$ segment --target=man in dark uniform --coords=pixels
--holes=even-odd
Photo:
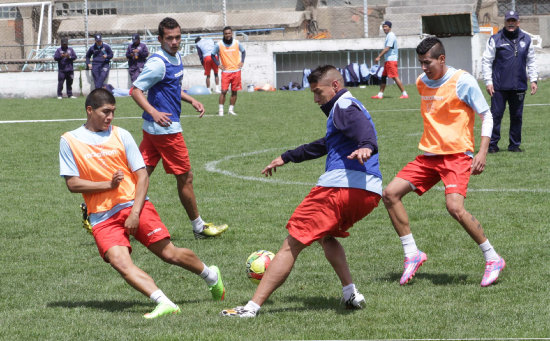
[[[110,68],[110,61],[113,57],[113,53],[109,45],[103,43],[101,34],[95,34],[95,44],[89,48],[86,54],[86,62],[88,69],[91,69],[95,88],[101,88],[108,77]],[[93,57],[91,64],[90,61],[90,57]]]
[[[77,57],[75,52],[72,47],[68,47],[68,38],[65,37],[61,39],[61,47],[57,49],[54,55],[54,60],[58,61],[58,77],[57,98],[62,100],[62,92],[64,83],[66,82],[67,97],[72,98],[76,98],[72,93],[72,85],[74,77],[74,73],[73,62]]]
[[[131,78],[132,83],[137,79],[139,75],[142,71],[145,63],[149,54],[148,48],[145,43],[141,43],[139,34],[136,33],[132,35],[132,44],[129,44],[126,52],[126,56],[128,59],[128,71]]]
[[[494,124],[488,152],[495,153],[499,151],[498,143],[500,139],[500,131],[501,121],[508,102],[510,113],[510,125],[508,151],[515,152],[523,152],[520,146],[521,140],[522,117],[524,100],[527,87],[527,69],[530,80],[530,92],[533,96],[537,91],[537,80],[538,76],[534,49],[530,36],[519,28],[519,14],[513,10],[505,13],[505,27],[488,40],[482,61],[482,69],[487,91],[491,97],[491,109]]]

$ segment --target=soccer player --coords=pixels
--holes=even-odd
[[[392,27],[392,23],[389,21],[385,21],[382,26],[383,30],[386,35],[384,46],[384,48],[375,59],[375,63],[379,63],[380,59],[385,55],[385,62],[381,80],[379,93],[371,97],[373,99],[382,99],[386,86],[388,76],[393,79],[402,93],[400,97],[402,99],[407,99],[408,95],[403,86],[398,73],[398,48],[396,35],[391,31]]]
[[[386,187],[383,194],[383,200],[395,229],[401,240],[405,254],[404,269],[400,282],[402,286],[410,281],[418,269],[427,259],[426,254],[418,249],[412,234],[407,213],[402,202],[402,197],[414,190],[420,196],[441,180],[445,187],[446,208],[452,217],[457,220],[470,236],[479,246],[485,259],[486,264],[481,286],[488,286],[495,282],[505,265],[504,259],[498,255],[486,237],[479,221],[465,209],[464,203],[470,176],[482,173],[486,164],[486,159],[492,128],[492,116],[487,103],[474,77],[464,71],[446,65],[446,59],[444,47],[441,41],[434,37],[428,37],[417,46],[416,52],[424,73],[419,76],[416,83],[421,97],[421,111],[424,122],[424,131],[418,147],[425,153],[406,165]],[[474,156],[474,121],[476,112],[482,120],[481,143],[478,153]]]
[[[237,100],[237,92],[242,89],[241,76],[241,72],[245,59],[246,53],[244,47],[239,41],[233,38],[233,32],[231,27],[228,26],[223,29],[223,38],[214,48],[211,54],[214,61],[219,66],[222,71],[222,78],[221,93],[219,99],[219,116],[224,116],[224,107],[226,95],[231,84],[231,91],[230,104],[228,112],[232,115],[238,115],[233,111]]]
[[[183,65],[179,51],[181,40],[181,28],[177,21],[168,17],[161,21],[158,28],[159,34],[158,39],[162,47],[148,59],[141,74],[133,84],[131,95],[134,100],[143,110],[143,139],[140,145],[140,150],[145,161],[148,174],[151,175],[161,158],[166,173],[175,175],[180,200],[191,222],[195,238],[200,239],[218,236],[227,230],[228,226],[224,224],[219,226],[204,222],[199,213],[193,186],[193,177],[187,147],[182,134],[182,127],[180,122],[181,106],[182,100],[190,104],[200,113],[199,118],[204,115],[204,105],[180,89],[183,76]],[[147,91],[147,97],[143,94]]]
[[[335,271],[342,285],[343,301],[346,307],[352,309],[361,309],[365,304],[365,297],[360,294],[352,280],[344,249],[335,237],[349,237],[348,229],[378,206],[382,192],[382,177],[379,169],[377,140],[375,127],[369,114],[362,104],[343,87],[344,81],[341,74],[335,67],[328,65],[317,68],[308,77],[315,101],[327,117],[326,134],[323,138],[284,153],[272,161],[261,173],[270,176],[276,169],[291,161],[296,163],[321,157],[327,155],[325,173],[320,177],[316,185],[296,209],[286,225],[289,234],[267,269],[253,297],[245,306],[221,311],[222,316],[255,317],[259,311],[261,306],[276,289],[284,283],[301,251],[316,241],[322,246],[325,256]]]
[[[206,81],[206,87],[210,89],[210,82],[211,72],[214,71],[215,85],[215,93],[221,93],[219,84],[218,65],[214,61],[211,54],[215,46],[214,41],[210,38],[205,38],[197,37],[195,40],[198,55],[202,65],[205,71]]]
[[[179,314],[181,309],[161,291],[150,276],[134,264],[130,256],[132,250],[129,239],[130,234],[154,254],[167,263],[176,265],[201,276],[206,282],[214,300],[224,300],[225,290],[219,269],[215,266],[206,266],[191,249],[175,247],[170,240],[170,235],[155,209],[146,196],[149,180],[143,159],[134,140],[129,132],[112,124],[116,107],[114,96],[102,87],[92,91],[87,97],[85,104],[88,119],[84,125],[62,135],[60,143],[60,175],[64,177],[68,188],[73,193],[82,193],[88,209],[93,235],[101,257],[115,269],[133,288],[152,299],[157,305],[153,311],[144,315],[147,320],[170,314]]]

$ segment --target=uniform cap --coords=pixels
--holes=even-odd
[[[392,25],[391,21],[384,21],[383,25],[386,25],[391,28],[392,26]]]
[[[132,35],[132,42],[134,42],[134,43],[139,40],[140,40],[140,35],[137,33],[136,33]]]
[[[102,41],[102,35],[100,34],[96,34],[95,37],[95,41]]]
[[[505,14],[505,20],[513,19],[518,20],[519,20],[519,16],[517,12],[515,11],[507,11]]]

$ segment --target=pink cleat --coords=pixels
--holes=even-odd
[[[372,96],[371,95],[371,99],[383,99],[383,97],[376,95]]]
[[[497,280],[500,273],[502,269],[504,269],[506,265],[505,260],[501,257],[499,255],[499,259],[498,261],[486,262],[485,269],[485,271],[482,279],[481,284],[482,287],[486,287],[492,284]]]
[[[403,99],[408,99],[409,98],[408,94],[406,95],[402,95],[398,98]]]
[[[419,267],[427,260],[427,255],[421,251],[419,249],[417,253],[414,257],[406,257],[404,261],[404,270],[402,276],[400,280],[400,285],[404,285],[408,283],[414,276]]]

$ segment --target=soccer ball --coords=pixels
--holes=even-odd
[[[262,278],[265,271],[274,257],[275,256],[272,252],[264,250],[259,250],[254,252],[247,258],[246,265],[246,272],[247,276],[254,284],[258,285]]]

